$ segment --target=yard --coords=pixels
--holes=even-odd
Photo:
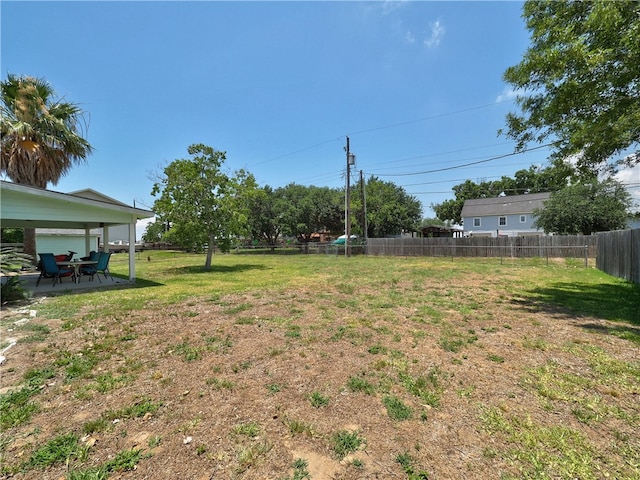
[[[234,255],[214,256],[212,272],[202,272],[203,256],[168,252],[146,252],[138,259],[138,287],[62,295],[1,311],[2,349],[17,338],[0,370],[2,377],[0,462],[3,479],[272,479],[276,480],[329,479],[640,479],[640,288],[574,262],[556,261],[548,265],[534,259],[505,265],[490,259],[466,260],[376,257]],[[115,255],[110,266],[114,273],[126,273],[125,256]]]

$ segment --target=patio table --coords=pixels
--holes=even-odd
[[[74,273],[75,283],[80,283],[80,267],[90,265],[97,265],[97,260],[73,260],[69,261],[57,261],[56,263],[58,266],[73,267]]]

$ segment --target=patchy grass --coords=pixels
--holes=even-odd
[[[139,262],[137,287],[54,296],[34,304],[38,316],[16,329],[10,311],[3,311],[0,328],[20,337],[0,369],[5,389],[0,396],[0,474],[14,479],[41,478],[94,479],[173,478],[295,479],[316,478],[459,478],[461,473],[468,479],[567,478],[640,478],[638,430],[640,426],[640,366],[637,353],[640,324],[640,288],[570,263],[508,262],[422,258],[379,258],[323,256],[219,255],[209,273],[202,270],[203,256],[173,252],[150,252],[152,262]],[[116,274],[126,271],[125,256],[114,255],[111,267]]]

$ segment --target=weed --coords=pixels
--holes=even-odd
[[[206,384],[211,386],[217,390],[222,390],[224,389],[229,390],[233,390],[235,384],[230,380],[214,378],[206,379]]]
[[[285,333],[285,337],[294,338],[300,338],[301,336],[301,327],[297,325],[290,325]]]
[[[91,351],[86,350],[74,354],[68,351],[64,351],[60,353],[58,358],[54,363],[55,366],[61,367],[65,367],[65,376],[67,381],[78,378],[87,376],[98,362],[98,357]]]
[[[545,351],[548,349],[547,343],[544,339],[540,338],[535,339],[531,339],[525,336],[522,342],[523,348],[534,349]]]
[[[217,336],[203,336],[207,344],[207,350],[216,352],[217,353],[225,353],[232,347],[232,343],[229,337],[221,338]]]
[[[449,328],[444,328],[438,342],[443,350],[455,353],[459,352],[464,347],[477,341],[478,337],[473,330],[468,330],[466,334],[458,331],[455,331]]]
[[[378,344],[377,344],[370,347],[369,346],[368,352],[375,355],[376,354],[386,354],[387,352],[387,348]]]
[[[156,412],[162,404],[158,403],[155,403],[148,399],[145,399],[130,406],[115,410],[110,410],[104,413],[103,416],[106,420],[111,421],[117,419],[137,418],[142,417],[148,413],[151,414]]]
[[[253,325],[257,323],[256,319],[251,317],[240,317],[234,322],[238,325]]]
[[[24,373],[25,384],[21,389],[6,394],[0,395],[0,428],[5,429],[17,426],[27,422],[31,419],[32,415],[39,411],[40,407],[30,399],[38,393],[39,393],[42,385],[46,380],[55,376],[55,372],[50,366],[42,369],[31,369]]]
[[[93,420],[85,423],[82,429],[84,434],[90,434],[96,432],[102,432],[108,428],[109,424],[105,418],[98,418],[100,419]]]
[[[314,429],[312,425],[308,423],[299,420],[291,419],[285,416],[283,419],[283,422],[287,427],[289,431],[292,435],[304,434],[310,437],[314,437]]]
[[[223,310],[223,313],[227,315],[232,315],[248,310],[252,308],[252,305],[248,303],[243,303]]]
[[[239,464],[236,473],[240,474],[256,464],[260,458],[268,453],[273,446],[266,441],[256,443],[240,449],[237,454],[237,459]]]
[[[498,363],[504,363],[505,360],[504,357],[495,354],[491,354],[487,356],[488,360]]]
[[[324,407],[322,406],[327,406],[329,402],[329,397],[324,397],[321,393],[314,391],[309,395],[309,399],[311,403],[311,405],[317,408]]]
[[[148,440],[148,446],[149,448],[153,448],[157,447],[162,443],[162,439],[161,436],[157,435],[152,435]]]
[[[440,406],[440,394],[442,389],[439,378],[443,375],[438,366],[434,366],[428,373],[427,376],[412,377],[409,373],[400,372],[399,377],[401,382],[408,392],[419,398],[429,406],[436,407]]]
[[[492,327],[482,327],[481,330],[486,333],[494,333],[498,331],[498,327],[494,327],[496,326]]]
[[[279,392],[281,391],[283,387],[281,385],[275,384],[270,384],[266,386],[270,394],[274,394]]]
[[[233,373],[238,373],[243,370],[247,370],[251,367],[252,363],[251,361],[245,361],[238,364],[235,364],[232,368]]]
[[[298,458],[293,462],[292,467],[294,471],[293,476],[289,477],[289,476],[281,478],[280,480],[297,480],[312,479],[307,469],[308,465],[308,461],[302,458]]]
[[[108,472],[119,471],[129,471],[134,470],[142,455],[142,449],[135,449],[121,451],[116,454],[115,458],[105,464],[105,467]]]
[[[188,362],[198,360],[201,358],[201,349],[190,345],[185,341],[181,343],[173,346],[169,350],[174,353],[181,356],[184,360]]]
[[[344,430],[336,432],[332,435],[331,440],[332,449],[336,453],[337,457],[341,460],[350,453],[357,451],[362,446],[365,444],[365,439],[359,436],[358,431],[350,431]]]
[[[403,403],[400,399],[392,395],[387,395],[382,400],[387,410],[388,416],[392,419],[398,421],[407,420],[412,417],[412,409],[408,406]]]
[[[459,389],[457,393],[460,398],[468,398],[472,396],[475,391],[476,387],[474,385],[470,385]]]
[[[29,335],[19,340],[18,343],[32,343],[41,342],[45,341],[51,330],[48,326],[40,324],[31,323],[27,323],[19,328],[19,330],[25,330],[31,332]]]
[[[375,386],[373,385],[365,379],[358,376],[353,376],[348,379],[347,386],[352,392],[361,392],[365,393],[369,395],[373,395],[376,390]]]
[[[76,435],[69,433],[54,438],[41,447],[35,450],[22,467],[26,469],[44,469],[56,463],[69,463],[73,461],[82,461],[87,457],[88,448],[80,443]]]
[[[246,436],[251,438],[255,438],[260,434],[261,430],[260,425],[256,422],[250,422],[237,425],[233,428],[233,434],[238,435]]]
[[[95,381],[95,385],[93,387],[95,390],[101,393],[106,393],[129,384],[135,380],[135,376],[129,375],[122,375],[115,377],[110,373],[106,373],[96,377]]]
[[[107,471],[105,467],[94,467],[84,470],[72,470],[66,478],[68,480],[107,480],[109,476],[109,472]]]
[[[396,462],[400,464],[400,465],[408,476],[408,480],[428,480],[428,475],[425,471],[420,471],[416,472],[414,466],[414,460],[412,456],[407,452],[396,455]]]

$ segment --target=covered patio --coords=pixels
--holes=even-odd
[[[81,277],[79,282],[75,282],[71,277],[67,277],[58,282],[54,287],[51,278],[45,278],[40,281],[39,285],[36,285],[39,276],[39,272],[24,272],[19,275],[23,287],[34,296],[43,296],[55,294],[79,292],[96,289],[130,285],[133,284],[129,280],[117,277],[110,277],[104,278],[100,273],[100,281],[95,277],[92,281],[87,277]]]
[[[138,220],[154,217],[154,212],[132,207],[90,189],[72,193],[62,193],[35,187],[0,181],[0,227],[5,228],[53,228],[74,229],[83,231],[85,236],[85,252],[79,252],[78,256],[87,256],[92,248],[90,240],[90,230],[98,228],[103,230],[103,245],[108,245],[109,226],[128,225],[128,280],[114,277],[113,280],[101,278],[102,284],[96,279],[89,281],[84,277],[77,285],[69,279],[65,279],[64,283],[52,287],[50,280],[43,279],[37,289],[35,286],[39,273],[20,274],[22,279],[27,281],[27,289],[35,293],[39,290],[45,292],[47,288],[52,291],[74,290],[106,286],[108,280],[113,285],[120,283],[135,283],[135,260],[136,224]]]

